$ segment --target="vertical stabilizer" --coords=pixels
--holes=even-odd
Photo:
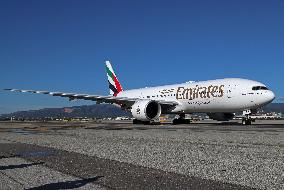
[[[123,91],[122,87],[114,71],[110,62],[111,61],[106,61],[106,69],[108,80],[110,92],[111,95],[116,96],[119,92]]]

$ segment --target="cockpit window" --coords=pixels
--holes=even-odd
[[[255,91],[262,90],[269,90],[267,87],[263,86],[255,86],[251,89]]]
[[[262,85],[261,90],[269,90],[267,87],[263,86]]]

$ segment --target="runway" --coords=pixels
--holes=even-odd
[[[284,121],[257,121],[255,125],[249,126],[243,126],[237,123],[214,123],[210,122],[194,123],[187,125],[174,125],[167,124],[146,126],[142,125],[133,125],[127,122],[85,123],[57,123],[53,122],[47,123],[0,123],[0,189],[284,189]]]

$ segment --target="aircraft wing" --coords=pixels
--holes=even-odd
[[[96,101],[100,103],[119,103],[117,104],[123,103],[132,105],[137,101],[141,99],[139,98],[130,98],[126,97],[106,96],[97,95],[83,94],[70,93],[62,92],[55,92],[43,91],[31,90],[11,89],[3,89],[5,90],[15,92],[29,93],[40,94],[45,94],[54,96],[65,97],[70,99],[68,100],[73,100],[80,99],[85,100]],[[169,101],[160,100],[156,101],[163,105],[172,106],[178,105],[180,103],[173,101]]]

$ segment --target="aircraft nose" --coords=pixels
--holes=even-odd
[[[275,94],[271,91],[269,91],[266,96],[267,96],[267,102],[269,102],[269,103],[273,101],[275,98]]]

